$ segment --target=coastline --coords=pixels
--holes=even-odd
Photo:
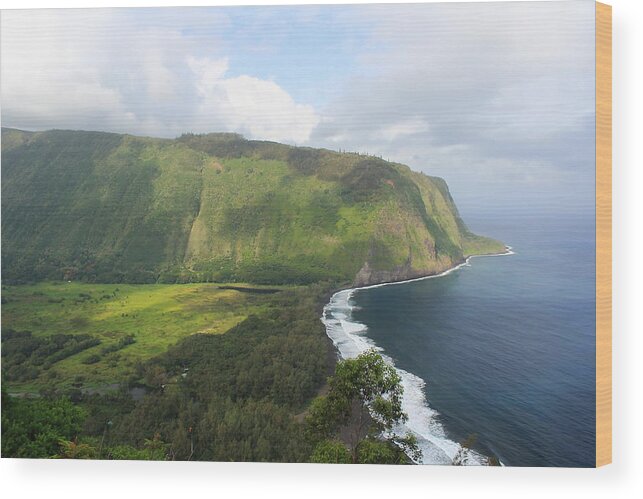
[[[371,348],[375,348],[390,365],[395,368],[401,378],[404,389],[403,408],[410,418],[406,423],[395,428],[393,432],[400,435],[410,432],[415,435],[423,452],[422,460],[415,464],[439,464],[450,465],[458,454],[463,455],[463,465],[488,465],[488,458],[470,449],[465,449],[458,443],[448,438],[446,430],[438,420],[439,413],[431,407],[424,393],[426,381],[411,373],[398,368],[393,360],[373,341],[367,336],[367,326],[353,320],[352,313],[354,306],[351,302],[352,297],[360,290],[407,283],[442,277],[470,264],[471,259],[476,257],[507,256],[515,254],[510,246],[505,246],[505,251],[501,253],[470,255],[452,267],[441,272],[409,279],[339,289],[332,294],[323,308],[321,320],[337,354],[340,359],[353,358]]]
[[[402,284],[434,278],[441,277],[450,273],[468,264],[472,258],[508,256],[515,254],[511,246],[505,245],[505,251],[498,253],[490,253],[474,254],[466,256],[463,260],[448,268],[440,272],[428,274],[410,278],[398,280],[385,281],[378,283],[369,284],[360,286],[352,285],[349,287],[340,288],[338,291],[349,289],[355,290],[368,289],[390,285]]]

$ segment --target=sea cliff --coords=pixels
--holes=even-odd
[[[413,171],[409,167],[372,156],[249,140],[234,134],[185,135],[171,140],[97,132],[52,130],[41,133],[2,128],[2,279],[17,282],[47,279],[137,283],[246,282],[265,284],[304,284],[326,280],[364,285],[437,274],[463,261],[468,255],[503,251],[502,243],[472,234],[462,220],[444,180]]]

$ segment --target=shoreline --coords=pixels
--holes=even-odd
[[[374,347],[381,354],[385,361],[395,369],[401,377],[404,389],[403,408],[410,418],[406,423],[394,429],[394,433],[403,434],[410,432],[417,437],[423,452],[422,460],[414,464],[441,464],[450,465],[458,453],[464,453],[464,465],[489,465],[488,457],[470,449],[465,449],[459,444],[448,437],[446,430],[438,420],[439,413],[430,406],[424,391],[426,381],[414,374],[397,367],[392,359],[372,340],[368,337],[366,325],[352,320],[352,312],[355,306],[350,303],[351,299],[357,291],[413,282],[445,276],[469,264],[471,259],[477,257],[507,256],[515,254],[510,246],[506,246],[504,253],[469,255],[461,262],[439,273],[403,280],[353,287],[344,287],[332,293],[322,311],[321,321],[324,325],[327,336],[334,347],[338,360],[355,357],[364,351]]]
[[[468,264],[472,258],[509,256],[515,254],[511,246],[505,245],[505,251],[500,253],[474,254],[466,256],[464,260],[447,269],[440,272],[401,280],[395,281],[388,281],[360,286],[354,286],[341,288],[337,290],[337,292],[349,289],[356,290],[369,289],[384,286],[402,284],[445,276],[454,271]]]

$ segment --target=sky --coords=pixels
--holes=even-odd
[[[460,208],[466,212],[483,205],[495,210],[521,205],[589,210],[594,204],[594,1],[577,1],[253,7],[22,10],[2,11],[0,41],[1,125],[29,130],[62,129],[98,130],[171,138],[185,133],[238,132],[249,138],[375,154],[446,179]]]

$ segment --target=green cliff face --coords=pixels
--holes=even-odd
[[[504,251],[502,243],[474,235],[463,225],[444,180],[411,171],[408,167],[369,156],[246,140],[236,134],[185,135],[173,141],[96,132],[70,131],[26,132],[2,129],[2,273],[5,280],[66,279],[111,282],[245,281],[259,283],[305,283],[328,279],[351,282],[357,285],[404,279],[440,272],[463,260],[468,255]]]

